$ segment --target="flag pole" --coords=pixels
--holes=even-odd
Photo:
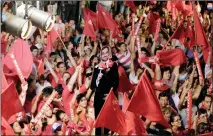
[[[61,40],[61,36],[57,33],[59,32],[57,30],[56,32],[60,40],[64,47],[66,51],[68,51],[62,39]]]

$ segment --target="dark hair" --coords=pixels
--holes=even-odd
[[[39,80],[46,80],[44,74],[41,74],[39,78]]]
[[[144,47],[141,47],[141,51],[142,51],[146,52],[146,56],[149,57],[150,56],[150,52]]]
[[[160,70],[162,70],[162,74],[165,72],[169,71],[171,74],[171,70],[170,67],[165,67]]]
[[[208,97],[212,99],[212,96],[208,94],[204,97],[204,100],[207,96]]]
[[[31,77],[27,79],[27,82],[29,86],[35,79]]]
[[[207,113],[206,109],[201,108],[199,109],[198,110],[198,115],[200,116],[202,114],[207,114]]]
[[[58,84],[55,88],[55,89],[58,93],[58,95],[62,95],[64,89],[62,85],[63,84]]]
[[[181,120],[181,116],[178,114],[172,113],[170,117],[170,122],[169,120],[170,124],[173,122],[174,122],[174,118],[177,116],[179,116]]]
[[[60,65],[65,63],[63,62],[59,62],[57,63],[57,67],[58,69]]]
[[[53,56],[57,54],[55,52],[51,52],[49,56],[51,56],[49,57]]]
[[[31,46],[30,49],[31,53],[33,50],[37,50],[39,49],[35,46]]]
[[[119,42],[117,43],[118,47],[119,47],[124,44],[125,45],[127,45],[123,42]]]
[[[45,87],[42,91],[43,96],[47,97],[51,95],[53,91],[53,88],[51,87]]]
[[[155,56],[158,50],[162,50],[163,48],[160,46],[159,46],[155,48],[154,52]]]
[[[76,98],[77,103],[79,103],[82,98],[86,96],[85,94],[79,94]]]
[[[76,29],[76,31],[80,34],[82,34],[83,31],[81,27],[77,26]]]
[[[169,96],[167,92],[165,91],[164,91],[160,93],[158,97],[159,100],[161,97],[165,97],[169,98]]]
[[[56,115],[56,118],[58,121],[61,120],[60,117],[61,114],[66,112],[62,111],[64,110],[58,110],[55,115]]]

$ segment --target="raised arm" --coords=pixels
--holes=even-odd
[[[74,59],[69,51],[66,52],[68,57],[71,62],[72,66],[76,68],[77,66],[75,59]]]
[[[96,41],[94,41],[94,46],[92,51],[90,57],[96,54],[97,52],[98,42]],[[110,41],[110,43],[111,43],[111,42]]]
[[[79,71],[80,71],[80,67],[82,66],[77,66],[75,71],[71,78],[70,79],[67,86],[70,91],[73,89],[73,86],[77,79]]]
[[[56,83],[60,82],[59,81],[59,79],[55,72],[52,68],[48,60],[46,59],[48,58],[44,58],[44,63],[46,67],[49,67],[47,68],[51,71],[50,72],[52,75]]]

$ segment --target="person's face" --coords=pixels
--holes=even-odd
[[[104,41],[105,41],[106,37],[103,35],[101,35],[101,40]]]
[[[170,78],[170,71],[165,71],[163,74],[163,79],[165,80],[169,80]]]
[[[61,62],[63,62],[62,58],[60,57],[59,56],[56,60],[56,63]]]
[[[90,39],[88,38],[86,38],[86,43],[89,44],[90,44]]]
[[[63,76],[63,80],[66,84],[67,79],[70,78],[70,74],[66,73],[64,73]]]
[[[41,42],[41,38],[40,35],[37,35],[36,38],[36,43],[40,43]]]
[[[87,101],[86,97],[82,97],[79,103],[79,106],[85,108],[87,107]]]
[[[58,16],[56,16],[56,23],[59,23],[60,17]]]
[[[167,121],[169,121],[171,114],[171,113],[167,111],[164,113],[164,117],[165,117]]]
[[[103,61],[107,61],[109,58],[109,52],[108,48],[104,48],[106,49],[102,50],[101,57]]]
[[[65,123],[66,123],[70,120],[69,119],[66,113],[61,113],[59,116],[60,120]]]
[[[145,51],[141,51],[141,56],[142,58],[147,56],[146,52]]]
[[[126,31],[129,33],[131,30],[131,26],[130,26],[126,28]]]
[[[195,70],[194,75],[194,77],[198,77],[198,73],[197,70]]]
[[[171,126],[181,127],[181,121],[179,116],[175,116],[174,119],[174,120],[171,124],[173,125]]]
[[[128,49],[126,49],[126,46],[127,45],[123,44],[120,46],[120,50],[123,52],[124,52]]]
[[[184,22],[184,27],[186,30],[187,26],[187,22]]]
[[[52,111],[50,107],[48,105],[47,108],[45,112],[45,116],[47,117],[51,117],[52,115]]]
[[[208,111],[209,109],[210,111],[212,101],[213,100],[209,97],[205,97],[204,101],[204,105]]]
[[[96,56],[92,61],[92,65],[95,66],[97,63],[98,65],[98,58]]]
[[[202,121],[203,123],[207,123],[208,117],[209,116],[205,113],[206,114],[201,114],[199,117],[200,124]]]
[[[73,48],[73,44],[70,42],[69,41],[68,49],[70,52]]]
[[[31,83],[29,88],[33,91],[34,89],[35,91],[36,80],[33,80]]]
[[[40,80],[39,83],[43,85],[45,81],[44,80]]]
[[[159,102],[162,108],[167,106],[168,104],[168,97],[160,97],[160,98]]]
[[[91,53],[91,50],[90,49],[86,49],[85,52],[88,57]]]
[[[15,133],[21,133],[22,131],[22,129],[19,123],[17,122],[16,121],[13,125],[13,129]]]
[[[37,57],[38,53],[38,50],[36,49],[35,48],[32,52],[33,57]]]
[[[66,68],[64,64],[60,64],[62,65],[59,65],[59,69],[60,73],[64,73],[66,70]]]
[[[52,55],[50,58],[51,62],[55,62],[54,61],[56,57],[56,55]]]

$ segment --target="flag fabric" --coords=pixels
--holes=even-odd
[[[119,40],[119,41],[123,41],[123,37],[120,35],[122,34],[118,27],[118,25],[113,19],[110,13],[106,12],[100,4],[98,4],[98,24],[99,28],[103,28],[108,29],[112,32],[112,38],[115,38]]]
[[[143,116],[150,121],[158,123],[168,128],[170,127],[170,126],[164,117],[160,107],[160,105],[156,95],[153,90],[149,80],[146,74],[146,71],[144,71],[137,86],[129,103],[129,105],[127,110],[132,112]],[[144,108],[145,107],[147,108]]]
[[[146,128],[145,130],[145,125],[143,121],[139,116],[140,115],[137,115],[129,111],[126,111],[128,107],[129,101],[128,97],[126,93],[124,93],[124,103],[122,109],[123,113],[124,112],[126,116],[126,122],[128,135],[147,135]]]
[[[148,17],[149,21],[149,33],[152,34],[156,32],[157,24],[159,18],[160,20],[160,16],[158,14],[151,12],[150,12]]]
[[[121,92],[129,92],[131,89],[133,92],[134,88],[134,87],[130,82],[123,67],[121,66],[118,67],[119,77],[119,82],[118,91]]]
[[[182,12],[184,16],[189,16],[193,14],[193,12],[192,3],[190,1],[189,4],[185,4],[184,9],[184,11]]]
[[[188,18],[187,23],[187,27],[185,37],[188,39],[184,41],[186,42],[184,43],[185,47],[190,48],[194,46],[195,44],[195,32],[193,28],[192,30],[192,26],[190,21]]]
[[[21,39],[17,39],[12,47],[5,57],[3,58],[3,62],[11,71],[12,69],[12,73],[10,73],[11,76],[18,75],[17,71],[16,70],[16,66],[14,64],[13,60],[12,60],[10,55],[13,54],[14,54],[14,58],[17,62],[17,66],[18,65],[20,69],[22,74],[23,74],[24,78],[28,78],[32,70],[33,60],[32,54],[30,50],[30,47],[27,42]]]
[[[38,72],[40,75],[44,74],[44,64],[42,60],[39,60],[38,71]]]
[[[15,135],[13,130],[9,123],[6,121],[4,117],[2,117],[1,124],[1,128],[2,132],[1,130],[1,135]]]
[[[53,46],[53,45],[58,37],[57,31],[56,31],[54,27],[53,27],[49,33],[48,32],[47,39],[47,47],[46,51],[49,53],[50,53]]]
[[[204,60],[206,63],[208,56],[208,52],[210,51],[210,47],[211,47],[206,35],[204,31],[198,15],[197,11],[195,7],[193,7],[194,22],[195,28],[195,41],[196,45],[200,45],[202,48]]]
[[[121,110],[117,99],[113,92],[112,88],[110,92],[111,93],[109,93],[103,106],[95,122],[95,127],[104,127],[109,129],[114,132],[116,132],[121,135],[125,135],[127,134],[126,130],[125,115]]]
[[[90,13],[84,16],[85,24],[83,32],[84,35],[89,36],[90,36],[93,41],[97,40],[96,39],[96,35],[93,25],[91,18]]]
[[[176,1],[168,1],[167,4],[167,8],[170,13],[171,11],[172,16],[172,20],[175,21],[177,19],[178,13],[178,9],[176,7]]]
[[[4,74],[3,69],[2,71],[2,89],[1,87],[2,92],[8,87],[8,83]]]
[[[2,101],[1,99],[2,115],[5,119],[5,120],[9,120],[10,117],[19,112],[23,111],[23,108],[19,99],[19,95],[18,94],[15,86],[13,82],[7,87],[7,88],[1,95]]]
[[[130,8],[135,14],[136,12],[136,5],[135,7],[134,1],[125,1],[124,4]]]
[[[98,29],[97,18],[97,13],[94,12],[86,8],[83,8],[83,11],[84,17],[90,13],[90,15],[93,25],[94,29],[97,30]],[[84,20],[85,20],[85,19],[84,18]]]

